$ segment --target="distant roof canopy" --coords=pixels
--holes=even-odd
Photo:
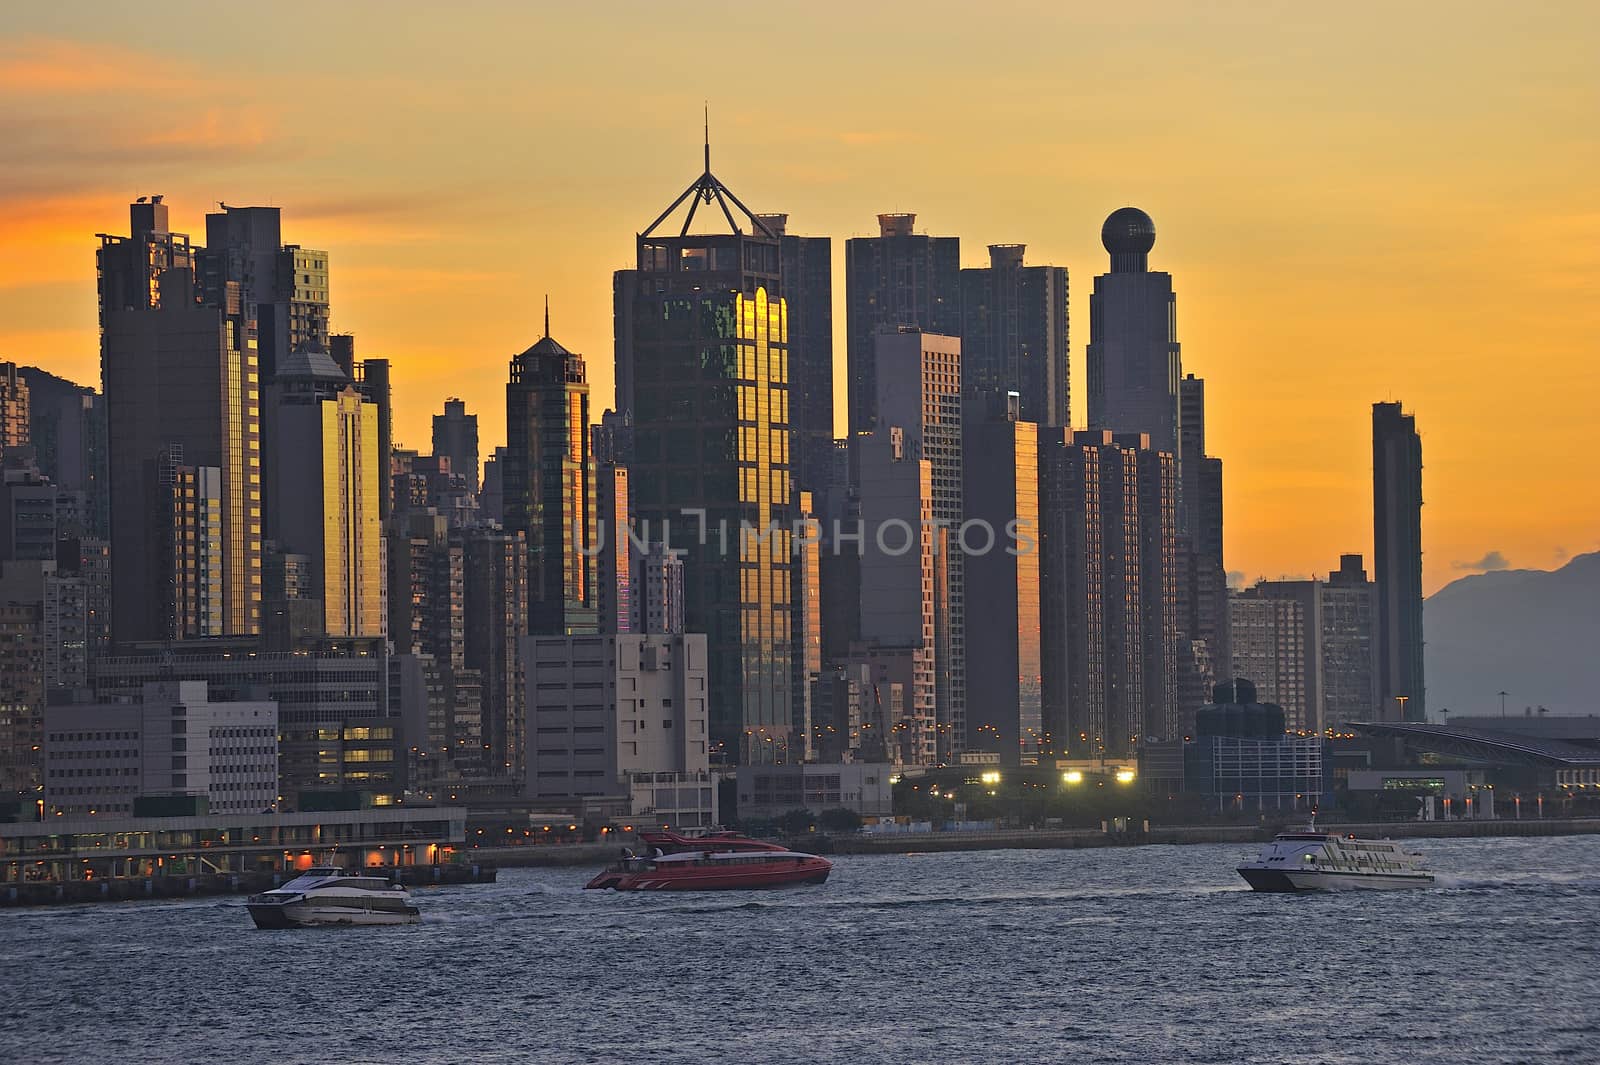
[[[670,233],[656,233],[687,201],[687,207],[681,227],[676,235],[680,237],[688,235],[699,206],[717,204],[731,234],[738,235],[746,232],[732,208],[736,208],[749,225],[749,232],[777,240],[778,234],[769,223],[746,207],[731,190],[712,174],[710,165],[709,124],[707,120],[703,171],[639,236],[670,235]]]
[[[349,377],[326,352],[319,350],[298,350],[285,356],[276,369],[275,376],[282,379],[342,382],[348,381]]]
[[[1596,738],[1586,742],[1576,742],[1570,738],[1556,738],[1514,731],[1514,722],[1504,730],[1425,723],[1373,722],[1350,724],[1351,728],[1370,736],[1402,739],[1415,748],[1474,761],[1560,768],[1583,768],[1600,767],[1600,722],[1596,723]]]

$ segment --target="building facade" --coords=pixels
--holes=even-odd
[[[990,267],[961,270],[962,355],[963,391],[1017,392],[1020,403],[1019,421],[1052,428],[1070,425],[1068,270],[1061,266],[1024,266],[1025,244],[989,245]]]
[[[1406,414],[1399,402],[1373,404],[1373,460],[1375,572],[1378,601],[1380,695],[1384,719],[1426,721],[1424,664],[1421,513],[1422,503],[1422,446],[1413,415]]]

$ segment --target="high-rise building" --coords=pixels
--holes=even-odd
[[[601,633],[618,634],[632,632],[633,603],[632,588],[633,577],[628,468],[614,461],[595,463],[595,472],[598,543],[596,601],[599,629]]]
[[[476,528],[464,532],[463,570],[464,580],[464,665],[481,676],[481,722],[487,762],[493,775],[520,779],[525,751],[524,726],[517,689],[519,640],[527,635],[528,555],[524,538],[520,532],[503,532],[489,528]]]
[[[683,552],[685,622],[689,632],[706,634],[714,761],[782,761],[791,757],[791,507],[788,324],[781,276],[781,240],[710,172],[708,147],[704,172],[636,239],[637,268],[617,278],[619,389],[628,381],[631,391],[619,394],[619,409],[631,415],[633,431],[630,485],[635,524]],[[729,223],[726,232],[692,233],[695,210],[702,204]],[[664,225],[682,206],[687,208],[682,227]]]
[[[35,802],[41,784],[39,751],[42,743],[42,721],[46,698],[45,655],[41,604],[33,601],[18,602],[11,594],[0,594],[0,801]]]
[[[853,433],[873,430],[878,402],[876,334],[914,327],[932,334],[959,336],[962,329],[960,251],[959,238],[914,233],[915,214],[879,214],[880,235],[846,240],[848,403],[848,429]]]
[[[479,493],[478,513],[480,520],[498,525],[503,525],[504,515],[503,473],[506,451],[505,447],[497,447],[482,464],[482,480]]]
[[[1105,430],[1044,434],[1041,450],[1041,629],[1045,750],[1075,757],[1127,757],[1143,739],[1172,738],[1182,722],[1176,708],[1175,654],[1167,653],[1176,641],[1176,480],[1171,454],[1153,450],[1145,434],[1113,434]]]
[[[798,758],[807,761],[814,760],[816,751],[813,723],[813,689],[822,672],[822,622],[820,588],[821,574],[821,528],[815,512],[812,493],[800,490],[797,494],[796,528],[805,530],[796,540],[791,572],[793,582],[791,598],[794,605],[793,624],[793,661],[791,678],[792,722]]]
[[[31,418],[29,387],[25,377],[19,376],[17,365],[13,362],[0,362],[0,457],[10,450],[22,448],[31,442],[30,424]]]
[[[106,397],[111,497],[114,631],[118,641],[174,638],[188,635],[254,633],[260,624],[262,528],[256,352],[247,335],[237,287],[225,292],[225,307],[199,305],[195,300],[191,254],[186,236],[165,232],[165,205],[136,203],[131,207],[133,237],[103,237],[99,260],[103,384]],[[163,478],[180,465],[195,470],[216,470],[220,603],[216,616],[204,619],[182,615],[174,606],[160,530],[172,527],[173,484]]]
[[[1179,393],[1181,373],[1180,347],[1176,335],[1175,297],[1170,274],[1148,270],[1148,254],[1155,241],[1155,227],[1148,215],[1134,207],[1123,207],[1110,214],[1102,229],[1102,243],[1111,256],[1111,272],[1096,276],[1090,306],[1090,341],[1087,349],[1089,428],[1149,434],[1154,450],[1179,454]]]
[[[1340,556],[1340,569],[1331,572],[1321,594],[1321,668],[1322,728],[1340,730],[1353,721],[1371,721],[1380,717],[1376,586],[1368,578],[1359,553]]]
[[[378,451],[380,466],[379,510],[381,519],[387,520],[393,507],[392,484],[389,474],[389,466],[393,449],[392,410],[392,398],[390,380],[390,364],[388,360],[368,358],[354,363],[353,379],[358,390],[378,407]],[[353,336],[350,341],[353,360]]]
[[[833,291],[831,238],[793,235],[787,232],[787,214],[764,214],[759,217],[779,239],[785,302],[787,309],[790,375],[789,419],[793,441],[791,451],[793,481],[799,491],[820,492],[829,476],[829,465],[833,444]]]
[[[449,456],[453,470],[465,477],[469,490],[475,494],[479,491],[479,455],[477,414],[467,414],[464,401],[453,397],[445,401],[444,412],[433,416],[432,427],[433,453],[437,456]]]
[[[1318,644],[1315,628],[1320,596],[1315,596],[1316,582],[1282,582],[1309,585],[1312,594],[1293,594],[1297,589],[1254,588],[1231,595],[1229,605],[1233,677],[1252,681],[1262,700],[1282,707],[1287,728],[1293,731],[1320,731],[1316,704],[1318,676],[1315,666]]]
[[[90,389],[33,368],[27,368],[21,378],[27,382],[30,399],[31,443],[34,459],[41,473],[61,489],[83,493],[86,506],[85,526],[89,534],[103,539],[109,531],[109,492],[107,484],[106,413],[104,398]]]
[[[879,735],[859,737],[849,747],[854,750],[875,739],[882,748],[880,757],[911,765],[951,761],[953,724],[939,713],[940,654],[948,649],[938,638],[947,629],[940,612],[948,606],[948,592],[935,586],[947,571],[939,567],[940,554],[949,552],[949,531],[936,524],[932,464],[909,444],[903,427],[880,424],[879,430],[854,437],[860,496],[859,511],[861,538],[851,588],[859,609],[854,631],[859,640],[836,658],[871,667],[875,675],[894,673],[901,688],[884,715],[863,718],[859,727]]]
[[[632,606],[630,629],[634,633],[655,634],[680,634],[685,632],[684,583],[683,556],[660,542],[652,542],[642,547],[629,546],[632,578],[630,591]]]
[[[328,252],[281,243],[281,209],[274,207],[243,207],[223,205],[221,211],[206,215],[206,247],[196,250],[197,279],[202,302],[218,306],[226,305],[229,284],[236,285],[246,332],[257,348],[261,382],[269,383],[277,372],[280,361],[293,352],[308,350],[329,351]]]
[[[962,364],[964,391],[980,390],[1018,393],[1021,421],[1050,428],[1070,425],[1068,274],[1066,267],[1024,265],[1025,244],[989,245],[990,267],[961,270]]]
[[[545,337],[511,360],[507,397],[507,446],[502,478],[505,529],[525,535],[529,557],[529,632],[536,635],[564,635],[599,631],[595,548],[597,535],[594,476],[589,449],[589,391],[583,357],[564,348],[549,335],[547,314]]]
[[[1373,452],[1375,572],[1378,600],[1380,694],[1383,719],[1426,721],[1423,622],[1421,513],[1422,502],[1422,446],[1413,415],[1404,414],[1401,402],[1373,404]]]
[[[936,698],[942,760],[952,761],[964,748],[968,736],[963,558],[957,533],[964,520],[961,373],[961,339],[910,328],[874,337],[878,365],[875,377],[877,390],[876,415],[879,428],[901,427],[908,454],[930,462],[933,522],[949,531],[945,543],[936,547],[933,589],[940,603],[935,616]]]
[[[969,391],[962,431],[965,514],[972,552],[963,557],[967,616],[976,622],[967,630],[967,749],[997,753],[1008,766],[1038,755],[1042,730],[1042,678],[1040,634],[1039,463],[1038,426],[1020,418],[1020,398],[1016,392]]]
[[[281,551],[303,555],[309,560],[309,597],[320,602],[323,615],[319,633],[334,636],[380,636],[386,632],[385,572],[379,499],[381,482],[377,406],[359,393],[342,370],[324,352],[307,349],[285,355],[264,391],[263,424],[275,446],[263,457],[267,506],[266,535]]]
[[[1182,479],[1180,525],[1180,561],[1185,572],[1180,623],[1188,653],[1180,653],[1180,706],[1185,720],[1210,699],[1213,685],[1224,678],[1229,667],[1226,571],[1223,556],[1223,515],[1222,460],[1207,455],[1205,437],[1205,381],[1190,373],[1180,381],[1180,467]]]

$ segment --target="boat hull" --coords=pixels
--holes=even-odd
[[[324,926],[392,925],[415,924],[420,922],[420,911],[414,906],[391,909],[371,909],[301,902],[288,904],[266,903],[250,903],[246,905],[257,928],[266,929],[298,928]]]
[[[1270,893],[1291,893],[1359,890],[1395,890],[1432,887],[1435,881],[1431,874],[1400,875],[1388,874],[1348,873],[1241,866],[1237,870],[1255,891]]]
[[[596,876],[585,887],[592,889],[612,889],[622,891],[706,891],[766,889],[805,885],[819,885],[827,881],[832,865],[821,858],[809,862],[768,869],[688,868],[668,871],[646,870],[635,872],[608,870]]]

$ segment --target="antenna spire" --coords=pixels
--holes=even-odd
[[[549,311],[549,302],[548,293],[545,296],[544,321],[544,337],[550,338]]]
[[[709,107],[708,101],[704,103],[704,155],[705,173],[710,174],[709,122]]]

